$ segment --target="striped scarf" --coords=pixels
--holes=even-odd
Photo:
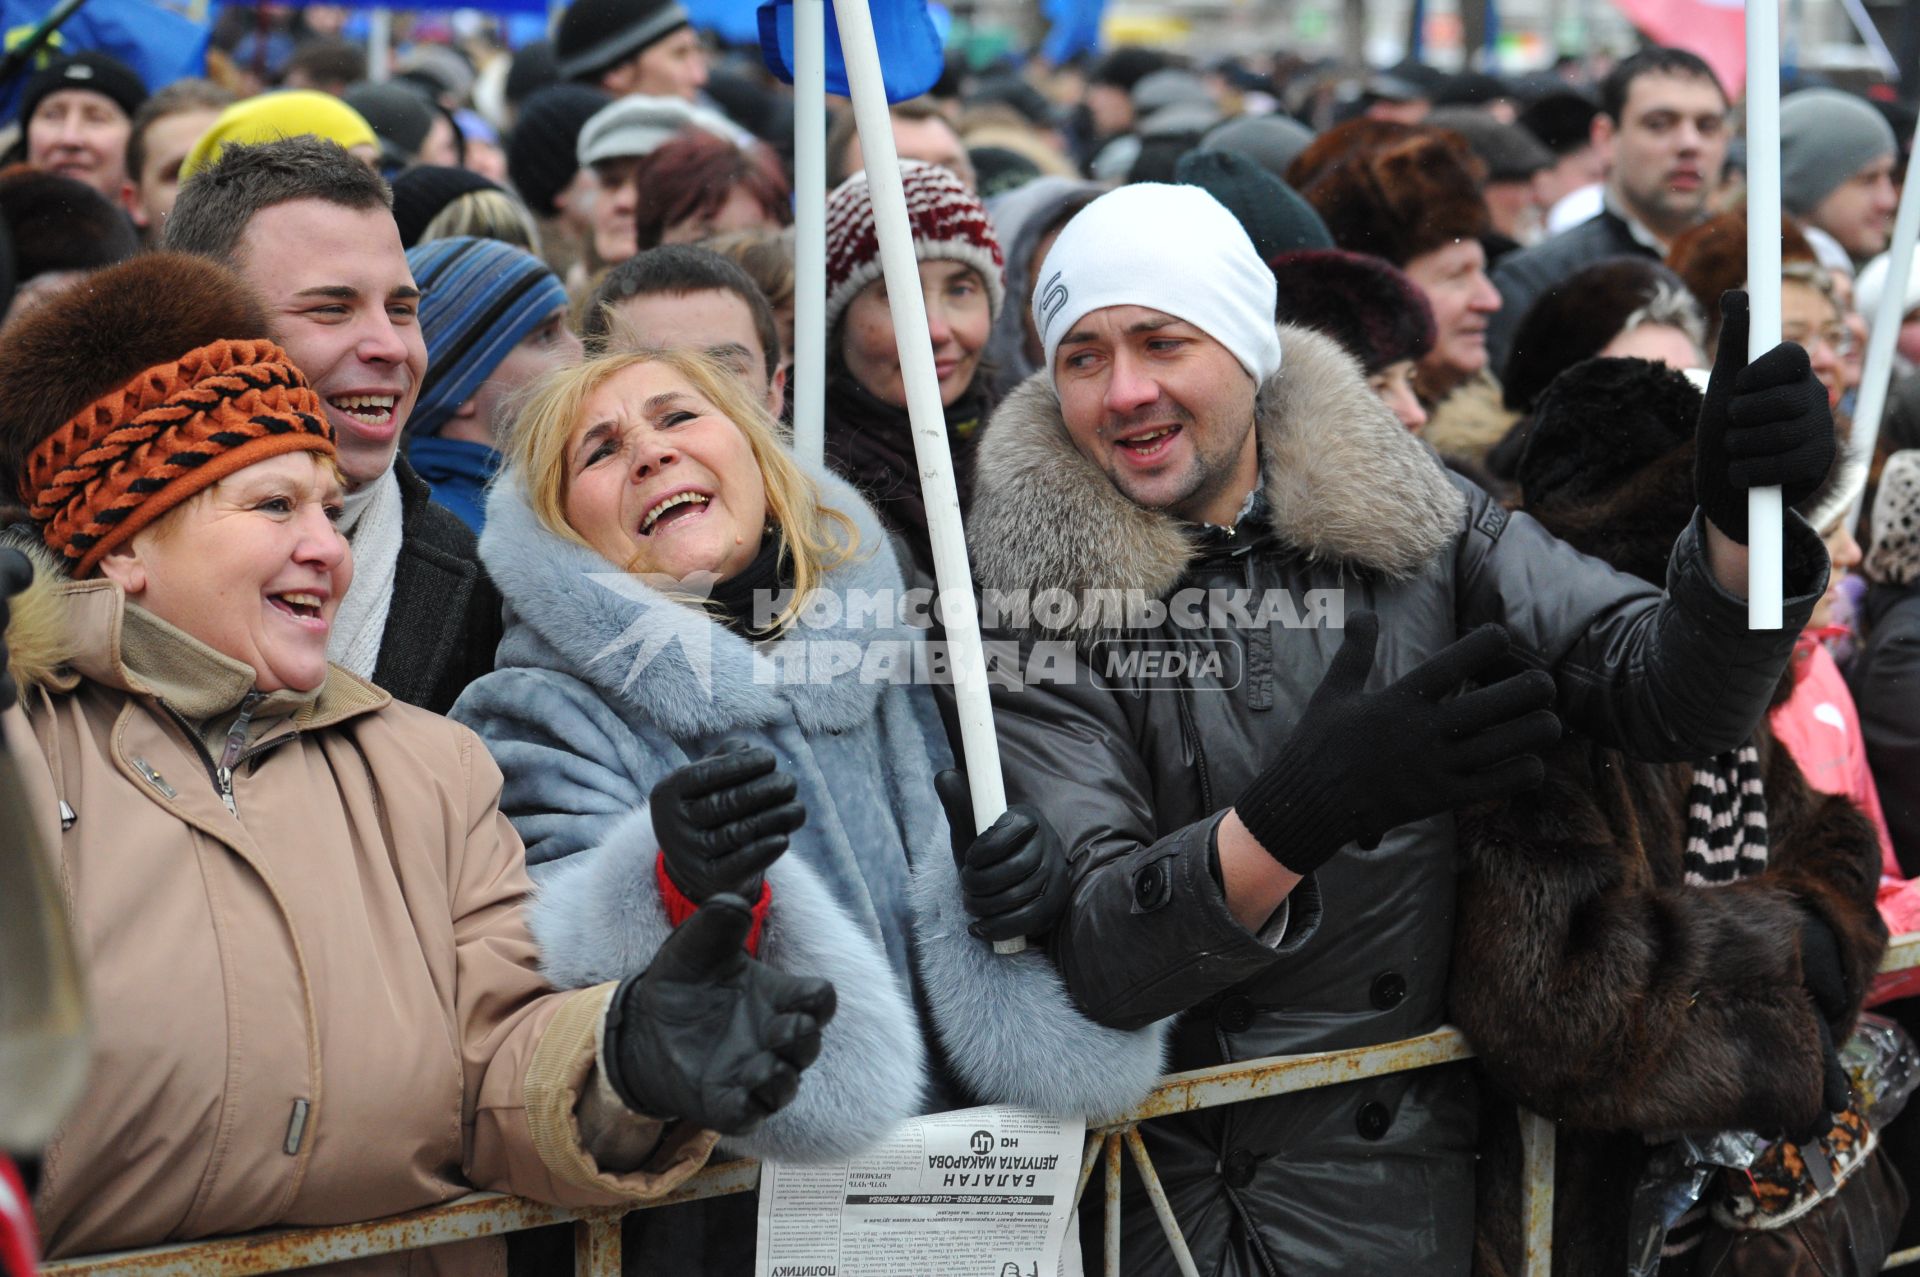
[[[1768,863],[1769,846],[1764,789],[1756,746],[1750,743],[1696,766],[1688,798],[1687,839],[1683,854],[1684,880],[1687,886],[1721,887],[1765,871]],[[1704,1238],[1708,1215],[1707,1205],[1697,1201],[1670,1226],[1661,1251],[1663,1259],[1693,1252]]]

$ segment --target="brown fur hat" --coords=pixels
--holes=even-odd
[[[96,399],[120,387],[147,368],[170,362],[197,348],[222,339],[257,339],[269,336],[266,312],[255,294],[234,271],[202,257],[173,253],[150,253],[94,273],[54,295],[0,332],[0,492],[19,500],[18,483],[27,457],[43,440]]]
[[[1290,166],[1288,180],[1322,216],[1339,248],[1379,256],[1402,268],[1412,259],[1464,239],[1475,239],[1489,228],[1489,215],[1482,192],[1486,168],[1460,135],[1451,131],[1361,118],[1333,128],[1316,139]]]
[[[1720,298],[1729,289],[1744,287],[1747,275],[1747,222],[1744,208],[1718,215],[1678,236],[1668,250],[1667,265],[1685,282],[1708,315],[1710,329],[1717,334]],[[1796,261],[1817,262],[1817,257],[1795,219],[1782,214],[1782,264]],[[1711,332],[1708,350],[1713,348]]]

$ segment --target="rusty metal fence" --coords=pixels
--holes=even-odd
[[[757,1190],[760,1167],[750,1160],[708,1167],[667,1196],[638,1208],[565,1209],[498,1194],[476,1193],[438,1207],[348,1226],[275,1231],[82,1258],[45,1265],[47,1277],[235,1277],[284,1271],[570,1222],[575,1226],[575,1277],[619,1277],[622,1217],[632,1211]],[[1121,1272],[1119,1199],[1124,1159],[1131,1158],[1183,1274],[1198,1275],[1139,1132],[1139,1124],[1157,1118],[1464,1060],[1473,1054],[1460,1030],[1444,1027],[1416,1038],[1357,1049],[1247,1061],[1167,1076],[1140,1106],[1115,1123],[1089,1131],[1077,1183],[1080,1198],[1104,1162],[1104,1268],[1109,1277]],[[1527,1277],[1548,1277],[1551,1265],[1554,1129],[1552,1121],[1527,1113],[1522,1121]],[[1920,932],[1894,938],[1881,967],[1884,972],[1920,967]],[[1887,1269],[1920,1263],[1920,1247],[1890,1256]]]

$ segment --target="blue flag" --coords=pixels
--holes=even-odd
[[[924,0],[869,0],[887,99],[895,103],[918,97],[932,88],[944,69],[944,35],[940,18]],[[793,0],[766,0],[758,9],[759,38],[763,60],[772,73],[790,85],[794,80]],[[827,0],[825,52],[827,91],[844,96],[850,94],[832,1]]]
[[[1050,25],[1041,49],[1043,58],[1057,66],[1082,53],[1093,53],[1099,48],[1101,22],[1106,0],[1043,0],[1042,10]]]
[[[150,0],[88,0],[34,56],[33,71],[61,56],[93,50],[113,56],[135,70],[151,93],[179,79],[204,75],[209,28]],[[0,25],[8,49],[20,43],[55,6],[58,0],[0,0]],[[30,70],[0,90],[0,119],[12,117]]]

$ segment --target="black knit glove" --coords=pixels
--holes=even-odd
[[[1812,910],[1803,910],[1800,946],[1803,984],[1817,1009],[1816,1021],[1823,1053],[1823,1106],[1828,1115],[1845,1109],[1851,1100],[1851,1081],[1840,1061],[1836,1047],[1836,1033],[1851,1017],[1853,1007],[1847,993],[1843,962],[1838,941],[1831,927]],[[1824,1133],[1831,1121],[1827,1121],[1818,1133]]]
[[[669,877],[683,895],[697,903],[725,891],[758,900],[765,870],[788,848],[788,836],[805,822],[805,807],[796,801],[795,779],[777,770],[777,760],[772,751],[730,738],[710,755],[678,769],[656,784],[649,797],[652,823],[663,852]]]
[[[1754,488],[1779,486],[1787,506],[1794,506],[1817,491],[1829,472],[1837,447],[1826,391],[1812,372],[1806,350],[1795,343],[1780,343],[1749,365],[1747,358],[1750,324],[1747,294],[1733,289],[1721,297],[1723,322],[1718,351],[1698,422],[1695,476],[1696,500],[1710,522],[1732,540],[1744,545],[1748,542],[1747,491]]]
[[[749,956],[743,947],[752,925],[752,913],[741,898],[721,894],[708,900],[662,944],[646,973],[626,979],[615,991],[607,1016],[600,1062],[615,1093],[632,1110],[658,1119],[679,1119],[728,1136],[749,1133],[793,1099],[802,1073],[819,1054],[822,1029],[836,1014],[836,994],[831,982],[782,973]]]
[[[30,560],[16,549],[0,547],[0,712],[10,708],[18,701],[18,690],[9,672],[10,653],[6,641],[6,631],[10,623],[10,598],[30,585],[33,577],[33,568]]]
[[[974,937],[995,942],[1051,932],[1066,907],[1069,893],[1069,874],[1064,844],[1041,812],[1028,805],[1012,805],[985,831],[976,837],[966,833],[975,827],[970,794],[965,776],[954,768],[938,772],[934,783],[947,815],[967,912],[977,920],[967,928]]]
[[[1511,642],[1505,628],[1487,624],[1449,646],[1391,686],[1372,694],[1362,690],[1374,660],[1379,622],[1371,611],[1348,615],[1344,641],[1291,735],[1276,758],[1248,785],[1234,809],[1261,846],[1287,869],[1305,876],[1351,841],[1371,850],[1388,829],[1477,801],[1503,798],[1541,784],[1545,772],[1539,754],[1560,739],[1560,722],[1549,707],[1555,694],[1552,679],[1542,671],[1523,672],[1445,701],[1441,700],[1506,656]]]

